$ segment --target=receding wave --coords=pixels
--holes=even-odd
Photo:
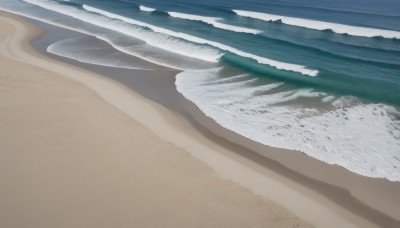
[[[92,28],[85,26],[85,28],[80,28],[81,23],[75,22],[70,23],[60,17],[55,20],[48,17],[47,15],[43,17],[40,13],[35,13],[38,11],[23,11],[13,8],[4,8],[0,5],[0,9],[12,13],[46,23],[47,24],[77,32],[86,35],[97,38],[98,40],[103,41],[119,52],[142,59],[149,63],[153,63],[159,66],[167,67],[167,70],[174,69],[183,70],[206,69],[216,67],[217,64],[190,58],[185,58],[185,56],[178,54],[162,52],[155,47],[148,45],[144,42],[137,40],[133,37],[130,41],[127,36],[128,43],[124,38],[120,39],[121,36],[116,37],[108,35],[101,31],[97,31],[95,27],[96,25]],[[75,53],[71,56],[66,56],[64,51],[63,53],[52,53],[65,57],[74,59],[78,61],[94,64],[92,60],[87,60],[76,58]],[[153,69],[154,66],[145,67],[148,63],[139,63],[137,58],[134,65],[140,64],[140,69]],[[110,61],[104,64],[98,62],[97,65],[110,66]],[[126,68],[122,66],[114,66],[120,68]],[[53,15],[57,15],[55,10]],[[95,58],[100,58],[97,54]],[[130,66],[128,67],[132,69],[134,67]],[[51,50],[46,50],[51,53]],[[79,24],[79,27],[75,26]]]
[[[152,70],[156,69],[147,66],[143,66],[142,62],[138,61],[138,59],[126,54],[123,52],[116,51],[116,49],[110,44],[104,41],[97,41],[90,37],[78,37],[58,41],[52,44],[47,47],[47,52],[60,56],[67,58],[73,59],[80,62],[96,65],[129,69]]]
[[[400,32],[396,31],[379,29],[374,28],[360,27],[340,24],[328,22],[319,21],[307,19],[290,17],[270,14],[257,12],[238,10],[233,10],[236,14],[240,16],[252,18],[265,21],[280,21],[285,24],[316,30],[330,30],[338,34],[345,34],[353,36],[368,37],[381,37],[391,39],[400,39]]]
[[[195,43],[202,44],[206,44],[217,48],[221,50],[227,51],[237,55],[255,60],[259,63],[271,66],[277,69],[296,72],[305,75],[311,76],[315,76],[318,74],[318,70],[314,70],[308,69],[305,66],[287,63],[281,62],[252,54],[237,49],[217,42],[208,40],[187,34],[170,30],[128,18],[118,15],[99,9],[85,5],[83,5],[83,8],[91,12],[97,13],[110,18],[120,20],[130,24],[146,27],[156,32],[168,35],[174,37],[189,41]],[[219,58],[223,55],[219,55],[218,58]],[[194,55],[198,55],[195,52]]]
[[[141,11],[150,12],[154,12],[156,9],[148,7],[141,5],[140,4],[139,8]]]
[[[238,32],[243,33],[257,34],[262,33],[262,31],[253,29],[230,25],[219,22],[219,21],[224,19],[220,18],[202,16],[187,14],[175,12],[168,12],[168,14],[172,17],[189,20],[196,21],[200,21],[218,28],[230,31]]]
[[[178,39],[161,34],[158,34],[138,27],[136,28],[122,24],[117,21],[113,21],[106,17],[100,17],[72,7],[64,6],[52,1],[23,0],[24,1],[41,7],[53,11],[69,16],[82,21],[90,23],[94,25],[119,32],[123,34],[143,40],[150,45],[170,52],[209,62],[218,62],[222,54],[217,49],[209,47],[196,45],[187,42],[183,42]],[[147,27],[147,24],[136,21],[139,26]],[[87,9],[91,9],[95,10],[95,8],[83,5]]]

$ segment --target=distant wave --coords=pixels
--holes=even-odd
[[[166,29],[135,20],[128,18],[115,14],[86,5],[83,5],[83,8],[88,11],[100,14],[113,19],[117,19],[125,22],[131,24],[146,27],[156,32],[165,34],[171,36],[186,40],[191,42],[210,45],[219,49],[230,52],[237,55],[255,60],[259,63],[268,65],[276,68],[280,70],[284,70],[296,72],[305,75],[311,76],[315,76],[318,74],[318,70],[314,70],[308,69],[305,66],[287,63],[277,61],[262,57],[249,53],[244,52],[235,48],[222,44],[217,42],[211,41],[201,38],[187,34]]]
[[[380,53],[382,54],[378,56],[374,55],[359,56],[361,55],[352,54],[352,52],[343,52],[342,49],[336,49],[330,50],[323,47],[317,47],[288,40],[275,38],[266,36],[262,36],[262,38],[274,41],[281,45],[294,46],[299,49],[310,51],[315,53],[319,53],[321,55],[326,55],[334,58],[367,63],[372,64],[376,64],[387,67],[393,68],[397,68],[399,64],[397,63],[399,52],[395,51],[391,51],[383,50],[387,53]],[[366,47],[361,47],[364,49],[376,51],[383,51],[380,49]],[[351,45],[340,43],[338,43],[338,45],[342,45],[346,48],[356,48]],[[387,56],[391,56],[391,60],[390,57],[385,57],[388,59],[379,59],[379,57],[384,57],[384,54]]]
[[[195,15],[176,12],[163,12],[165,13],[172,17],[177,18],[183,19],[187,20],[198,21],[211,25],[216,28],[236,32],[254,34],[259,34],[263,32],[259,30],[246,28],[227,24],[225,24],[218,21],[223,20],[223,18],[211,17]],[[140,10],[148,12],[153,12],[157,10],[157,9],[152,8],[141,5],[139,6]]]
[[[218,62],[220,57],[222,56],[222,53],[214,48],[196,45],[178,40],[161,34],[157,34],[140,28],[133,28],[117,22],[113,22],[109,17],[100,17],[77,8],[69,6],[62,5],[56,2],[52,1],[24,0],[24,1],[46,9],[60,13],[91,24],[108,29],[111,29],[115,31],[144,41],[150,45],[170,52],[209,62]],[[147,24],[137,21],[136,21],[138,26],[148,27]],[[83,5],[82,6],[88,10],[93,8]],[[132,22],[136,20],[132,19]]]
[[[150,12],[152,12],[156,10],[156,9],[148,7],[141,5],[140,4],[139,8],[141,11]]]
[[[218,20],[223,20],[223,18],[214,17],[210,17],[195,15],[176,12],[162,12],[167,14],[172,17],[189,20],[196,21],[200,21],[211,25],[215,27],[230,31],[246,33],[257,35],[263,32],[263,31],[245,28],[237,26],[229,25],[218,22]],[[262,35],[267,39],[272,40],[279,42],[282,42],[282,44],[287,45],[296,45],[296,47],[304,49],[308,49],[313,51],[317,51],[334,57],[345,58],[352,60],[369,62],[375,64],[385,64],[393,67],[393,64],[397,67],[397,63],[390,63],[379,61],[373,60],[366,58],[350,56],[340,53],[334,52],[320,48],[310,46],[290,41],[278,39],[271,37],[266,36]],[[232,12],[233,11],[227,11]]]
[[[253,29],[230,25],[219,22],[219,20],[222,20],[222,18],[209,17],[194,15],[181,13],[175,12],[168,12],[169,15],[173,17],[183,19],[195,21],[200,21],[218,28],[231,31],[244,33],[257,34],[262,33],[262,31]]]
[[[275,15],[257,12],[238,10],[233,10],[237,15],[266,21],[280,21],[285,24],[317,30],[330,30],[336,33],[341,34],[345,34],[353,36],[370,37],[381,37],[391,39],[400,39],[400,32],[396,31],[387,30],[371,28],[353,26],[334,23],[313,20]]]
[[[291,71],[309,76],[317,76],[318,70],[307,69],[305,66],[281,62],[262,57],[249,53],[244,52],[235,48],[226,45],[187,34],[166,29],[115,14],[86,5],[81,6],[87,11],[105,16],[104,20],[92,14],[88,14],[75,8],[65,6],[53,1],[25,0],[24,1],[41,7],[53,11],[90,23],[94,25],[109,29],[143,40],[148,44],[168,51],[174,53],[211,62],[218,62],[223,55],[216,49],[205,46],[198,46],[191,44],[194,43],[212,46],[225,51],[247,58],[253,59],[259,63],[271,66],[279,70]],[[140,29],[135,29],[131,27],[127,27],[120,23],[115,23],[111,25],[112,21],[106,19],[115,19],[130,24],[150,29],[157,33],[153,33]],[[192,43],[184,42],[178,39],[186,40]]]
[[[364,16],[373,16],[390,17],[394,18],[399,17],[398,15],[394,14],[385,14],[377,13],[365,12],[361,10],[351,9],[346,9],[335,7],[330,6],[329,8],[321,6],[317,6],[313,5],[314,6],[299,4],[301,5],[286,3],[275,3],[269,2],[264,4],[275,7],[284,7],[293,9],[312,10],[317,10],[320,12],[324,11],[327,13],[345,13],[356,14]]]
[[[84,4],[82,7],[87,11],[99,14],[108,18],[119,20],[129,24],[148,28],[155,32],[191,41],[201,44],[206,44],[206,42],[197,42],[193,40],[200,39],[196,37],[166,29],[149,24],[129,18],[125,17],[115,14],[93,7]],[[194,53],[189,55],[185,52],[181,51],[178,45],[183,43],[176,39],[175,45],[177,46],[166,49],[164,47],[163,49],[180,54],[195,58],[199,58],[197,51],[202,51],[200,50],[190,50]],[[209,53],[208,52],[209,56],[205,56],[201,55],[201,59],[206,61],[213,62],[218,62],[222,54],[215,50],[214,53]],[[144,39],[140,36],[141,34],[134,35],[134,36],[145,41],[151,45],[162,48],[158,44],[152,42],[150,44],[148,39]],[[207,47],[203,47],[203,49],[207,49]],[[133,35],[132,33],[127,35]],[[194,38],[192,40],[190,38]],[[157,41],[160,42],[160,40]]]

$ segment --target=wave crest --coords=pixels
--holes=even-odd
[[[104,18],[89,14],[75,8],[61,5],[56,2],[51,1],[23,0],[26,2],[81,20],[104,28],[111,29],[120,33],[140,39],[152,46],[174,53],[210,62],[218,62],[224,54],[218,50],[226,51],[243,57],[253,59],[259,63],[271,66],[279,70],[291,71],[308,76],[317,76],[318,70],[307,69],[305,66],[277,61],[245,52],[224,44],[183,33],[170,30],[125,17],[93,7],[86,5],[81,5],[85,11],[90,12],[104,16]],[[124,22],[136,26],[140,28],[134,28],[119,22]],[[144,27],[153,31],[152,33],[139,27]],[[199,46],[194,44],[208,45],[206,46]],[[191,42],[182,42],[184,40]]]
[[[166,29],[135,20],[118,15],[102,10],[92,7],[83,4],[84,9],[93,12],[101,14],[110,18],[121,20],[127,23],[140,26],[146,27],[156,32],[165,34],[174,37],[186,40],[190,42],[209,45],[217,48],[221,50],[227,51],[237,55],[255,60],[259,63],[268,65],[280,70],[293,71],[304,75],[313,76],[317,76],[319,70],[315,70],[307,69],[305,66],[288,63],[281,62],[252,54],[237,49],[217,42],[208,40],[187,34]],[[222,54],[218,56],[218,60],[222,55]]]
[[[266,21],[280,21],[285,24],[295,26],[302,27],[315,30],[330,30],[338,34],[345,34],[353,36],[368,37],[381,37],[391,39],[400,39],[400,32],[396,31],[379,29],[354,26],[321,21],[283,16],[264,13],[248,11],[238,10],[233,10],[233,12],[240,16]]]
[[[172,17],[189,20],[196,21],[200,21],[207,24],[211,25],[214,27],[230,31],[253,34],[258,34],[262,33],[262,31],[253,29],[230,25],[219,22],[223,18],[219,18],[202,16],[187,14],[175,12],[168,12],[168,14]]]
[[[139,8],[141,11],[150,12],[154,12],[156,9],[148,7],[141,5],[140,4]]]

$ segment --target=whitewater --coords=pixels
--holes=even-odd
[[[141,5],[140,4],[139,9],[146,12],[154,12],[156,9],[148,7]]]
[[[222,50],[231,52],[240,56],[248,58],[255,60],[259,63],[269,65],[278,69],[296,72],[309,76],[317,76],[318,72],[317,70],[312,70],[308,69],[304,66],[294,64],[286,63],[281,62],[262,57],[249,53],[247,53],[232,47],[216,42],[193,36],[185,33],[177,32],[162,28],[152,25],[128,18],[118,15],[99,9],[86,5],[82,7],[88,11],[98,13],[110,18],[116,19],[135,25],[146,27],[152,29],[153,31],[165,34],[192,42],[202,44],[207,44]],[[217,62],[222,55],[218,55],[212,59],[207,59],[203,58],[203,60],[212,61]]]
[[[176,81],[177,90],[188,99],[194,102],[204,114],[210,117],[222,126],[257,142],[275,147],[302,151],[308,155],[330,164],[340,165],[351,171],[364,176],[386,178],[393,181],[400,181],[400,120],[394,120],[392,115],[400,115],[398,111],[391,106],[378,104],[362,104],[354,97],[349,96],[340,98],[310,89],[284,90],[280,89],[284,87],[284,83],[273,83],[261,86],[253,86],[260,80],[248,75],[235,75],[222,79],[218,76],[222,70],[221,68],[206,70],[188,71],[178,74]],[[322,102],[329,108],[324,109],[310,105],[289,106],[284,104],[292,102],[301,104],[310,99]]]
[[[217,50],[206,47],[198,47],[186,42],[182,42],[166,37],[155,36],[143,30],[135,30],[127,28],[120,24],[110,21],[106,21],[100,17],[93,18],[94,15],[84,14],[78,10],[76,10],[72,7],[62,6],[55,2],[51,1],[46,1],[24,0],[26,2],[73,17],[80,20],[105,28],[109,28],[127,35],[130,35],[142,40],[151,45],[171,52],[194,58],[199,58],[205,61],[218,62],[223,53],[221,53]],[[108,18],[115,19],[134,25],[148,28],[158,33],[175,37],[191,42],[210,45],[222,50],[227,51],[248,58],[254,59],[259,63],[269,65],[278,69],[296,72],[309,76],[316,76],[319,71],[308,69],[304,66],[276,61],[249,53],[244,52],[226,45],[216,42],[189,35],[184,33],[176,32],[129,18],[118,15],[86,5],[81,6],[89,12],[97,13],[105,16]],[[110,24],[114,24],[114,26],[109,26]]]
[[[254,34],[259,34],[263,32],[259,30],[258,30],[235,26],[226,24],[219,22],[223,18],[217,18],[201,16],[174,12],[168,12],[169,15],[173,17],[190,20],[199,21],[209,24],[217,28],[223,29],[231,31],[238,32]]]
[[[222,18],[209,17],[203,16],[195,15],[176,12],[166,12],[169,16],[177,18],[195,21],[199,21],[213,26],[216,28],[218,28],[226,30],[235,32],[239,32],[253,34],[259,34],[263,32],[263,31],[252,29],[237,26],[226,24],[219,22],[224,19]],[[156,9],[140,5],[139,8],[141,11],[148,12],[152,12],[156,11]]]
[[[313,20],[298,18],[276,15],[264,13],[248,11],[238,10],[231,10],[240,16],[252,18],[265,21],[280,21],[285,24],[295,26],[302,27],[310,29],[319,30],[330,30],[335,33],[340,34],[345,34],[353,36],[368,37],[381,37],[391,39],[400,39],[400,32],[396,31],[387,30],[354,26]]]

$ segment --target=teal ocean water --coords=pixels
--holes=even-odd
[[[182,70],[176,79],[176,88],[185,97],[195,103],[202,112],[224,127],[253,140],[271,146],[296,150],[330,164],[335,164],[362,175],[400,181],[400,2],[396,0],[339,0],[335,1],[291,0],[268,1],[264,0],[239,1],[203,0],[193,2],[188,0],[153,1],[121,0],[1,0],[0,8],[96,37],[107,42],[107,46],[89,45],[79,37],[61,40],[49,46],[47,52],[88,63],[130,69],[142,69],[140,65],[114,56],[111,48],[161,65]]]

